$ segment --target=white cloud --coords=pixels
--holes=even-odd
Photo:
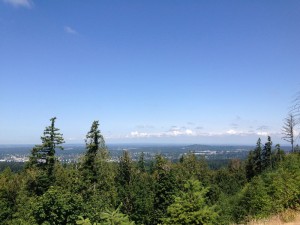
[[[133,137],[141,138],[142,137],[150,137],[151,135],[151,134],[144,132],[142,132],[134,131],[130,133],[130,136]]]
[[[33,2],[30,0],[2,0],[3,2],[11,5],[15,7],[22,7],[31,8],[33,6]]]
[[[267,131],[262,131],[244,130],[232,129],[216,132],[204,132],[198,129],[191,129],[183,127],[173,126],[168,130],[166,131],[151,132],[141,131],[136,130],[125,136],[127,138],[166,138],[179,137],[177,138],[186,137],[193,137],[195,138],[200,137],[198,138],[205,137],[224,137],[228,136],[243,137],[264,137],[269,136],[273,137],[273,136],[277,138],[280,137],[280,133],[278,133]]]
[[[64,29],[65,32],[69,34],[78,34],[78,32],[72,28],[68,26],[65,26]]]
[[[263,131],[255,133],[260,136],[268,136],[270,134],[267,132],[261,132]]]
[[[148,132],[144,132],[134,131],[129,134],[131,135],[127,135],[127,138],[142,138],[159,137],[170,137],[187,136],[195,136],[195,134],[192,130],[188,129],[183,130],[175,129],[174,130],[170,130],[165,132],[152,132],[154,133]]]
[[[239,134],[238,133],[236,130],[231,129],[225,132],[228,134],[231,135]]]
[[[270,135],[270,133],[265,131],[260,131],[256,132],[250,131],[240,131],[232,129],[231,129],[227,131],[226,130],[226,134],[231,135],[237,135],[242,136],[253,135],[262,136],[266,136]]]

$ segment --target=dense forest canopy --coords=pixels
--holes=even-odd
[[[286,154],[278,144],[274,146],[270,136],[264,145],[259,138],[256,146],[249,154],[246,160],[231,159],[226,166],[216,169],[210,169],[205,159],[191,152],[184,154],[178,162],[172,162],[163,156],[158,154],[154,160],[146,162],[142,152],[138,161],[133,161],[129,152],[124,150],[118,162],[111,161],[109,152],[99,128],[99,121],[94,121],[86,136],[86,152],[77,163],[61,164],[56,157],[56,151],[64,149],[60,146],[64,141],[63,136],[55,126],[55,116],[41,137],[42,144],[36,146],[32,149],[30,159],[23,169],[13,172],[8,166],[0,175],[0,218],[1,224],[125,224],[143,224],[147,225],[160,224],[228,224],[244,222],[254,218],[263,218],[290,208],[295,209],[299,208],[300,190],[300,158],[299,147],[295,147],[292,153]]]

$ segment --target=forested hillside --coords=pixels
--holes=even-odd
[[[248,160],[232,159],[227,166],[214,170],[209,168],[205,159],[198,156],[191,152],[187,153],[176,163],[169,161],[161,155],[157,155],[153,161],[145,161],[142,152],[138,161],[133,161],[128,151],[124,151],[118,162],[112,162],[103,137],[100,131],[98,121],[94,121],[86,136],[86,151],[78,163],[68,164],[61,164],[56,157],[56,152],[62,150],[64,141],[63,136],[55,126],[56,118],[52,118],[50,126],[46,127],[41,139],[42,144],[35,146],[31,151],[30,160],[22,171],[14,172],[8,167],[0,174],[0,218],[1,224],[22,225],[45,224],[80,224],[84,225],[95,224],[143,224],[148,225],[163,224],[167,225],[180,224],[228,224],[245,222],[257,218],[264,218],[288,209],[298,209],[300,201],[300,158],[299,149],[295,148],[293,153],[286,154],[278,144],[274,146],[270,136],[265,144],[259,139],[255,148],[249,153]]]

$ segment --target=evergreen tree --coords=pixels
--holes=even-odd
[[[278,143],[275,147],[274,153],[273,151],[272,154],[271,158],[272,164],[272,168],[276,168],[277,164],[283,161],[285,157],[285,154],[284,149],[283,151]]]
[[[168,212],[168,217],[162,219],[164,225],[172,225],[176,224],[185,225],[210,225],[217,224],[217,214],[214,210],[214,207],[207,204],[205,195],[207,194],[209,188],[203,188],[198,180],[189,180],[184,184],[184,189],[177,194],[176,193],[175,202],[169,206],[167,210]]]
[[[130,218],[136,222],[137,224],[152,225],[151,220],[152,215],[154,210],[153,211],[154,188],[153,179],[151,175],[147,173],[143,173],[139,171],[135,171],[132,186],[133,192],[132,190],[133,204],[133,209],[130,215]]]
[[[51,125],[45,128],[44,132],[42,138],[41,136],[42,143],[41,145],[37,145],[32,149],[30,158],[26,168],[30,170],[37,170],[35,179],[30,181],[27,185],[29,191],[39,195],[43,194],[55,181],[55,177],[54,172],[55,164],[57,161],[55,154],[57,149],[63,150],[62,144],[65,142],[61,133],[59,133],[59,129],[55,127],[55,123],[56,117],[50,118]]]
[[[120,158],[118,165],[116,180],[118,188],[118,194],[119,202],[123,204],[122,205],[121,210],[126,214],[130,214],[133,210],[133,192],[132,194],[133,188],[132,184],[133,180],[133,175],[134,169],[132,160],[128,151],[123,151],[123,155]]]
[[[167,212],[167,207],[174,202],[174,198],[173,197],[176,192],[177,187],[175,177],[171,170],[171,166],[169,162],[161,155],[157,155],[155,159],[154,172],[154,177],[155,181],[154,186],[154,206],[153,204],[154,212],[154,217],[152,223],[152,224],[156,224],[160,222],[160,219],[166,216]]]
[[[56,161],[55,155],[56,149],[60,149],[63,150],[62,144],[64,143],[64,139],[61,133],[59,133],[59,129],[55,127],[55,123],[56,117],[54,117],[50,119],[51,123],[51,125],[45,128],[44,132],[42,138],[41,136],[42,144],[40,145],[36,145],[32,150],[30,158],[30,162],[29,165],[34,166],[41,167],[47,170],[49,176],[52,176],[54,167],[54,165]]]
[[[146,171],[145,160],[144,158],[145,156],[144,152],[142,152],[139,157],[138,164],[138,168],[141,172],[145,172]]]
[[[100,224],[105,225],[134,225],[135,223],[130,221],[127,215],[124,214],[120,212],[120,209],[122,205],[120,205],[117,209],[113,211],[107,210],[105,212],[101,213],[101,217],[104,222]]]
[[[248,155],[245,168],[246,170],[246,176],[249,181],[252,177],[254,177],[256,173],[255,168],[256,170],[255,165],[255,155],[253,150],[251,150]]]
[[[115,210],[106,210],[106,211],[101,213],[101,218],[102,222],[100,223],[94,223],[92,224],[89,219],[89,218],[84,219],[82,216],[79,216],[79,220],[76,221],[76,224],[81,225],[134,225],[135,223],[130,221],[127,215],[124,214],[120,212],[121,205]]]
[[[243,219],[248,216],[248,217],[252,217],[257,218],[265,217],[271,213],[272,211],[272,200],[270,196],[268,194],[268,190],[265,183],[261,177],[262,176],[255,176],[251,181],[251,182],[246,184],[240,194],[239,199],[238,206],[236,213],[237,220],[239,220]]]
[[[123,151],[123,153],[121,157],[120,158],[118,166],[118,173],[117,180],[119,184],[123,186],[130,185],[132,180],[133,167],[133,163],[129,152],[127,151]]]
[[[257,142],[256,147],[253,152],[254,169],[255,175],[260,174],[262,171],[262,150],[261,139],[259,138]]]
[[[198,158],[196,154],[193,152],[188,152],[181,157],[179,163],[175,166],[176,174],[176,178],[179,185],[183,186],[185,180],[194,178],[200,180],[202,184],[207,185],[210,183],[210,174],[208,165],[206,160],[205,157],[202,157]]]
[[[91,183],[96,183],[99,178],[97,172],[98,174],[97,162],[96,164],[98,152],[99,154],[100,152],[100,158],[105,160],[108,159],[108,153],[103,136],[100,131],[99,128],[99,123],[98,121],[94,121],[89,132],[87,133],[85,141],[86,143],[86,152],[83,164],[83,168],[85,169],[87,173],[85,175],[87,176]]]
[[[262,169],[264,170],[270,168],[271,164],[272,145],[271,137],[269,136],[268,135],[268,140],[265,144],[262,152]]]
[[[106,147],[104,138],[99,129],[99,121],[94,121],[89,132],[87,133],[85,143],[86,141],[86,152],[83,158],[82,163],[80,168],[81,180],[79,184],[79,188],[84,199],[88,203],[84,205],[84,210],[88,216],[92,221],[98,221],[100,218],[100,212],[106,208],[115,207],[116,199],[116,191],[114,183],[115,175],[114,166],[109,160],[109,153]]]

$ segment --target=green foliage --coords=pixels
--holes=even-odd
[[[246,175],[249,181],[251,178],[260,174],[265,170],[269,170],[276,167],[278,163],[282,161],[284,158],[285,153],[284,152],[280,147],[280,145],[276,145],[274,151],[272,151],[272,143],[271,138],[272,137],[268,136],[268,140],[265,144],[263,149],[262,151],[260,137],[258,140],[256,148],[252,151],[250,151],[247,159],[246,166]]]
[[[128,217],[124,214],[120,212],[121,205],[115,210],[114,211],[108,210],[104,211],[106,212],[101,213],[101,217],[103,221],[101,224],[104,225],[134,225],[135,223],[130,221]]]
[[[9,167],[0,174],[0,220],[3,224],[4,223],[12,218],[12,216],[16,209],[16,201],[19,190],[20,185],[18,180],[19,178],[17,175],[13,174]]]
[[[136,170],[133,176],[132,183],[132,191],[131,191],[133,199],[133,209],[131,213],[130,218],[136,222],[138,224],[152,225],[151,220],[153,213],[154,209],[153,208],[154,193],[153,191],[154,187],[154,183],[153,179],[150,174],[138,170]]]
[[[85,143],[86,141],[86,153],[84,158],[83,167],[85,171],[86,169],[85,177],[90,180],[90,183],[96,183],[98,180],[98,170],[96,161],[97,157],[97,155],[101,150],[101,158],[103,159],[107,159],[108,157],[107,149],[106,148],[104,139],[99,129],[99,123],[98,121],[94,121],[89,132],[87,133]]]
[[[117,168],[116,182],[117,186],[118,194],[118,202],[121,203],[122,207],[121,206],[121,211],[127,214],[132,214],[134,207],[133,179],[134,175],[134,166],[130,155],[128,151],[123,151],[123,153],[119,160],[119,162]]]
[[[55,127],[55,123],[56,117],[54,117],[50,119],[51,123],[51,125],[45,128],[43,135],[41,138],[42,142],[42,145],[38,145],[33,148],[31,153],[30,162],[29,166],[39,166],[43,168],[48,170],[49,176],[52,173],[56,159],[55,158],[55,152],[57,148],[63,150],[63,147],[60,145],[64,143],[64,140],[61,133],[58,133],[59,129]]]
[[[168,207],[167,212],[168,217],[162,219],[164,225],[212,225],[217,223],[217,214],[214,210],[214,206],[209,206],[207,205],[205,196],[208,192],[208,188],[202,187],[200,182],[196,180],[188,180],[184,186],[184,189],[176,194],[175,202]]]
[[[272,152],[272,143],[271,138],[272,137],[268,136],[268,140],[265,144],[262,152],[262,170],[265,170],[270,168],[272,164],[271,158]]]
[[[167,207],[173,203],[174,201],[174,196],[176,192],[177,189],[175,177],[172,171],[171,170],[171,165],[163,156],[159,155],[157,155],[155,160],[154,171],[154,180],[155,178],[154,185],[154,201],[153,205],[154,211],[154,215],[152,219],[152,224],[157,224],[160,220],[160,218],[162,218],[166,216],[167,212]]]
[[[221,191],[227,195],[233,195],[239,191],[245,185],[246,181],[245,173],[243,169],[241,168],[235,171],[236,170],[231,170],[230,168],[226,169],[225,168],[219,170],[215,172],[214,179],[213,183],[217,185],[221,190]]]
[[[124,214],[120,212],[121,205],[115,210],[105,210],[105,212],[102,212],[101,215],[101,222],[93,223],[93,225],[134,225],[135,223],[130,221],[128,217]],[[76,224],[83,225],[92,225],[92,224],[88,218],[84,219],[81,215],[79,218],[80,219],[76,221]]]
[[[186,180],[191,179],[197,179],[199,180],[206,186],[210,184],[212,174],[204,157],[198,158],[195,154],[194,152],[190,152],[186,154],[185,154],[181,157],[180,162],[175,165],[173,169],[176,177],[176,182],[179,186],[183,186]]]
[[[246,167],[246,172],[248,180],[249,180],[253,177],[261,173],[262,171],[262,150],[261,139],[259,138],[257,142],[256,147],[253,151],[250,151],[248,157]]]
[[[25,163],[23,162],[6,162],[1,161],[0,164],[0,173],[4,171],[5,169],[9,167],[12,172],[20,172],[24,169]]]
[[[51,125],[45,128],[44,132],[42,138],[41,136],[42,143],[41,145],[37,145],[32,149],[31,153],[30,160],[26,168],[33,169],[37,168],[42,170],[37,177],[36,186],[31,188],[37,191],[36,194],[42,194],[55,182],[54,169],[56,161],[57,161],[55,155],[56,149],[64,150],[61,144],[65,143],[61,133],[58,133],[59,129],[55,127],[55,123],[56,117],[50,119]],[[32,186],[35,183],[31,183]]]
[[[83,200],[79,195],[73,194],[61,188],[57,187],[50,187],[48,191],[43,194],[42,196],[38,197],[35,206],[34,204],[33,215],[35,219],[38,224],[75,224],[79,214],[81,214],[83,206]]]
[[[30,162],[25,169],[17,174],[12,172],[9,168],[0,173],[0,223],[5,225],[66,224],[100,225],[115,224],[135,224],[153,225],[161,223],[166,224],[216,224],[225,225],[247,221],[249,219],[266,217],[272,213],[280,213],[290,208],[295,209],[299,207],[300,201],[300,153],[286,155],[278,144],[272,152],[272,144],[270,136],[263,149],[259,138],[256,147],[250,152],[246,162],[236,159],[228,160],[228,165],[210,170],[204,158],[199,158],[192,152],[183,155],[179,162],[172,163],[161,155],[156,155],[155,160],[146,163],[151,166],[146,168],[143,152],[136,163],[131,158],[129,152],[124,151],[118,163],[111,160],[102,135],[99,129],[99,121],[94,121],[91,128],[86,137],[86,153],[78,163],[68,164],[61,164],[55,157],[55,151],[63,142],[62,136],[54,125],[56,118],[52,118],[50,126],[46,128],[42,140],[42,145],[36,146],[32,151]],[[105,210],[114,209],[119,205],[116,210]]]
[[[272,211],[272,200],[270,196],[268,195],[268,191],[266,186],[264,182],[260,176],[256,177],[254,177],[250,183],[246,184],[240,195],[239,205],[242,207],[239,207],[236,213],[236,216],[238,220],[246,218],[262,218],[268,216]]]
[[[76,224],[81,225],[91,225],[93,224],[90,222],[89,218],[84,219],[82,216],[79,216],[79,220],[76,221]],[[95,223],[92,225],[97,225],[99,224]]]
[[[142,172],[146,172],[146,169],[144,156],[145,156],[144,152],[142,152],[139,157],[138,164],[138,169]]]
[[[272,153],[271,158],[272,164],[272,168],[277,168],[280,163],[284,161],[285,157],[285,154],[284,149],[283,151],[278,143],[275,147],[275,149]]]
[[[78,175],[79,180],[74,180],[76,183],[76,187],[83,197],[87,203],[84,207],[84,210],[91,220],[95,221],[100,218],[99,212],[105,208],[110,207],[114,207],[116,203],[116,190],[114,181],[115,177],[115,169],[113,164],[108,161],[110,160],[108,151],[106,147],[104,139],[99,129],[99,121],[94,121],[89,132],[87,133],[86,138],[86,152],[80,164],[80,171]],[[75,172],[76,175],[76,169]]]

